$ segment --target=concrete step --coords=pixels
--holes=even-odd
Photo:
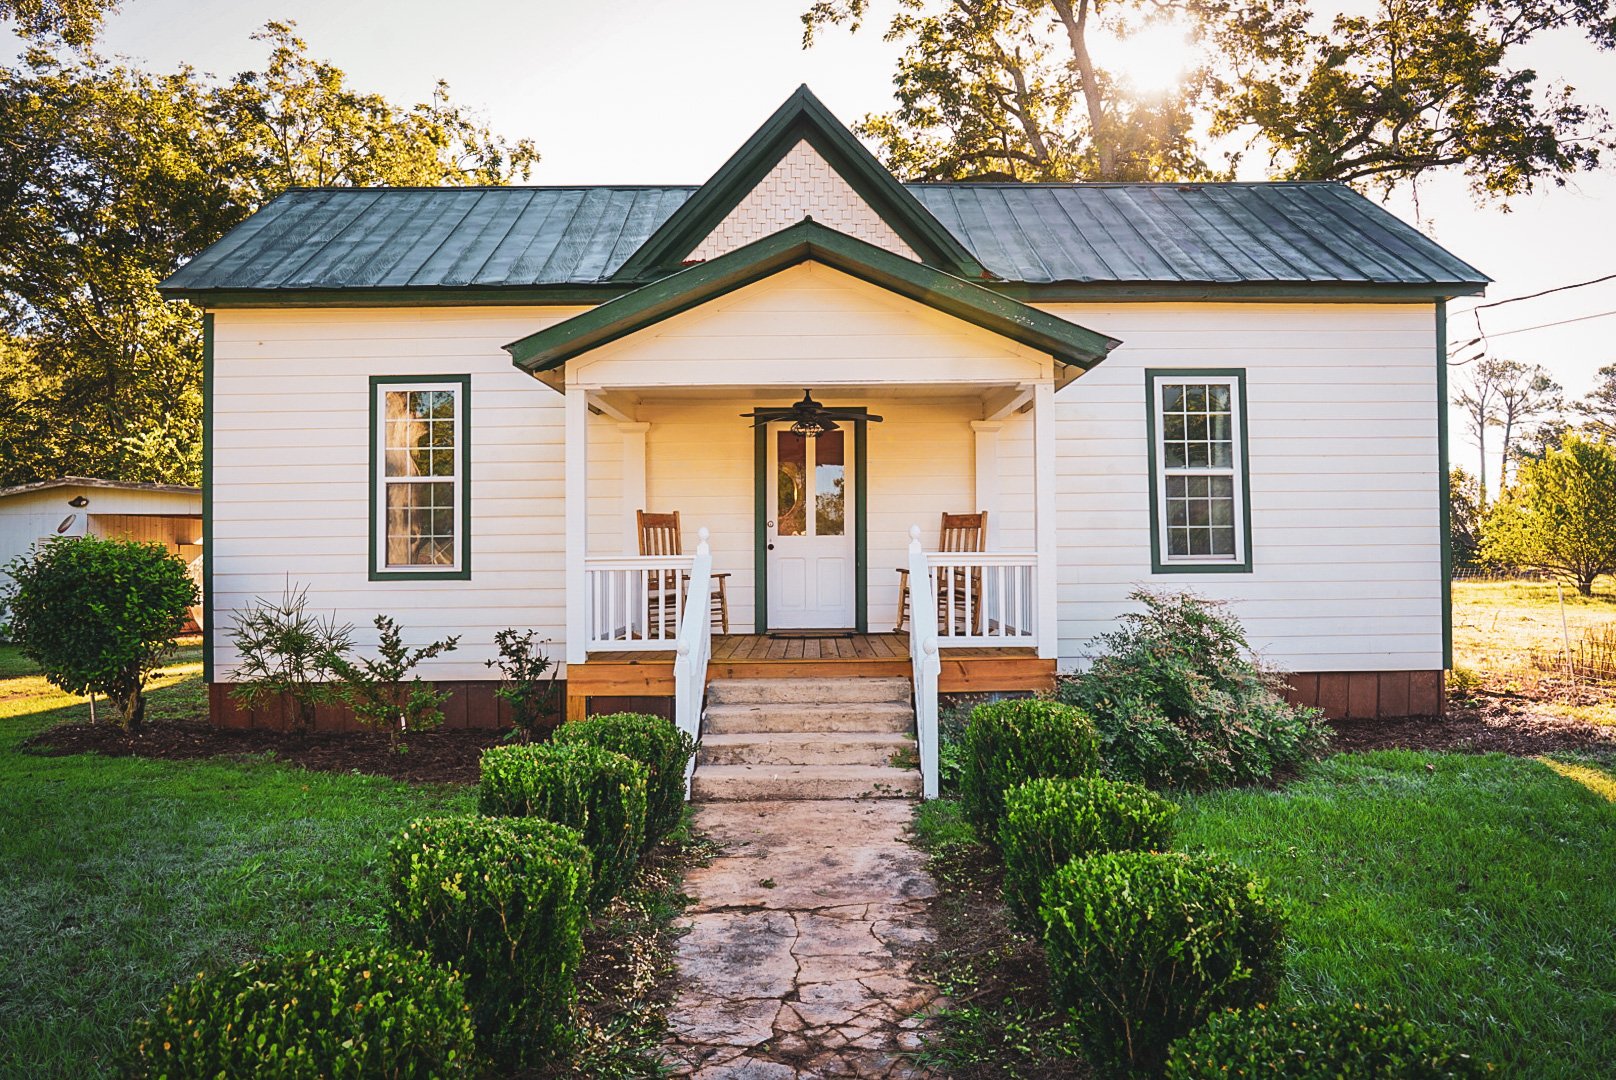
[[[884,677],[847,677],[818,679],[756,679],[714,680],[707,687],[707,700],[713,704],[792,704],[809,703],[821,705],[861,702],[887,702],[910,701],[911,684],[909,679]]]
[[[922,789],[919,771],[883,766],[853,765],[812,765],[780,766],[731,764],[699,767],[693,775],[691,798],[696,801],[803,800],[874,798],[916,798]]]
[[[830,732],[905,733],[913,731],[915,720],[913,708],[907,703],[873,701],[824,704],[708,704],[702,726],[703,736],[740,734]]]
[[[786,732],[765,733],[705,734],[698,755],[698,766],[735,765],[789,766],[794,765],[855,765],[890,766],[895,756],[901,761],[914,762],[917,751],[914,740],[900,733]]]

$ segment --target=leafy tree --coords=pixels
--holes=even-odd
[[[1579,401],[1570,407],[1584,419],[1584,425],[1591,434],[1609,440],[1616,440],[1616,363],[1603,365],[1597,373],[1595,386]]]
[[[1338,180],[1385,190],[1435,171],[1461,169],[1480,198],[1508,198],[1597,166],[1614,144],[1605,112],[1560,83],[1545,85],[1524,59],[1541,36],[1570,29],[1601,49],[1616,47],[1616,0],[1376,0],[1364,10],[1326,14],[1305,0],[899,0],[886,36],[906,45],[895,76],[897,110],[864,120],[859,133],[876,140],[890,164],[909,179],[938,179],[999,176],[1046,180],[1180,179],[1215,174],[1202,160],[1204,137],[1236,139],[1266,154],[1271,171],[1284,178]],[[1110,42],[1160,20],[1181,27],[1198,47],[1180,85],[1162,96],[1140,93],[1104,54]],[[869,0],[815,0],[803,15],[805,45],[828,25],[859,26],[870,13]]]
[[[10,21],[21,36],[33,39],[57,39],[70,46],[85,47],[92,41],[105,15],[118,8],[118,0],[0,0],[0,20]]]
[[[306,735],[314,729],[317,707],[340,700],[335,681],[339,663],[352,646],[352,625],[336,623],[335,617],[323,618],[308,612],[307,588],[294,590],[289,583],[279,602],[259,598],[252,608],[237,612],[231,638],[239,658],[232,695],[248,709],[284,701],[291,707],[295,730]]]
[[[390,746],[396,750],[405,749],[400,740],[411,730],[430,729],[443,723],[442,707],[451,694],[433,687],[418,676],[409,675],[420,663],[457,649],[458,635],[411,650],[403,641],[402,632],[394,618],[378,614],[373,621],[379,635],[378,656],[353,662],[343,655],[334,655],[330,661],[334,674],[340,681],[339,695],[362,724],[387,729]]]
[[[1534,422],[1563,408],[1563,389],[1541,365],[1526,365],[1517,361],[1499,361],[1498,399],[1498,424],[1501,429],[1501,462],[1500,487],[1507,485],[1511,466],[1518,451],[1516,440]]]
[[[1453,563],[1459,566],[1473,566],[1478,562],[1480,551],[1480,512],[1475,479],[1462,468],[1454,467],[1450,470],[1449,493],[1449,538]]]
[[[498,183],[526,174],[538,157],[530,142],[507,143],[452,101],[440,83],[431,101],[404,108],[348,87],[340,68],[312,59],[290,23],[271,23],[256,37],[270,48],[264,71],[243,73],[218,86],[189,68],[160,76],[87,53],[69,58],[33,48],[13,67],[0,69],[0,143],[9,164],[0,181],[0,486],[71,473],[194,483],[198,480],[202,396],[200,313],[189,305],[164,302],[155,289],[161,279],[289,185]]]
[[[125,730],[135,732],[144,725],[144,687],[149,677],[173,651],[190,607],[198,601],[198,591],[185,565],[159,545],[85,537],[53,539],[31,554],[18,557],[4,569],[13,581],[0,597],[0,606],[10,610],[10,634],[25,656],[39,664],[48,682],[71,694],[100,693],[116,702]]]
[[[1164,16],[1183,15],[1187,34],[1196,35],[1219,0],[899,0],[885,37],[907,44],[894,79],[898,107],[890,113],[866,117],[854,130],[878,143],[889,166],[907,179],[1116,180],[1170,180],[1211,176],[1195,138],[1196,104],[1205,85],[1205,68],[1192,66],[1179,87],[1160,93],[1136,93],[1125,70],[1106,66],[1094,43],[1133,33]],[[818,0],[802,15],[805,48],[827,26],[844,24],[857,31],[869,13],[868,0]]]
[[[1523,462],[1517,482],[1487,514],[1483,531],[1482,553],[1489,561],[1543,570],[1575,584],[1582,596],[1591,595],[1593,581],[1602,574],[1616,572],[1616,515],[1610,511],[1616,504],[1616,447],[1570,434],[1559,449],[1547,452],[1542,459]]]

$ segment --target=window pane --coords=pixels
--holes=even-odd
[[[776,435],[777,449],[777,497],[776,514],[777,534],[781,536],[806,536],[806,439],[788,431],[778,431]]]
[[[1182,409],[1183,405],[1183,395],[1184,387],[1179,384],[1162,384],[1162,390],[1163,412],[1170,412]]]
[[[1159,389],[1161,438],[1157,480],[1161,487],[1164,536],[1168,557],[1214,560],[1239,558],[1236,539],[1235,412],[1236,388],[1230,383],[1209,381],[1200,383],[1161,383]]]
[[[386,486],[386,563],[392,566],[449,565],[454,564],[455,524],[453,483],[433,482],[393,482]]]
[[[1226,412],[1230,411],[1230,387],[1226,385],[1213,385],[1208,388],[1209,398],[1209,406],[1212,410]]]
[[[840,536],[845,534],[845,489],[844,433],[839,430],[822,433],[815,441],[814,491],[815,495],[815,533],[821,536]]]

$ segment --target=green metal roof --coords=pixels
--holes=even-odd
[[[574,357],[809,259],[825,264],[1053,356],[1058,362],[1086,369],[1101,359],[1120,342],[987,289],[806,219],[755,242],[642,287],[506,346],[517,366],[533,374],[554,370]]]
[[[1439,296],[1478,292],[1489,279],[1365,197],[1335,183],[1066,185],[928,184],[907,187],[994,277],[1008,285],[1199,285],[1217,288],[1276,285],[1405,287]],[[206,303],[259,296],[296,304],[299,294],[362,294],[397,289],[452,298],[520,290],[529,299],[627,291],[612,275],[697,189],[690,186],[620,187],[372,188],[298,189],[282,195],[166,279],[164,294]]]

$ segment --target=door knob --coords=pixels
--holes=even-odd
[[[767,550],[771,551],[775,549],[775,545],[772,543],[767,544]]]

